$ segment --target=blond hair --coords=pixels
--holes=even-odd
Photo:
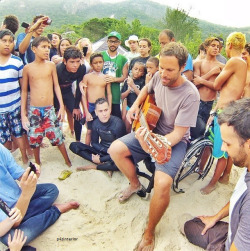
[[[245,34],[244,34],[240,32],[234,32],[230,34],[229,35],[227,38],[226,45],[231,44],[234,49],[242,51],[244,49],[246,42]]]

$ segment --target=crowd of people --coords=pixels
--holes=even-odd
[[[48,37],[42,35],[49,23],[49,17],[42,15],[36,16],[23,33],[14,38],[20,24],[16,16],[10,15],[5,17],[0,32],[0,153],[0,240],[12,250],[19,250],[38,236],[57,220],[61,214],[79,207],[79,203],[75,201],[59,204],[55,202],[59,192],[55,184],[37,184],[42,164],[40,158],[40,148],[44,147],[43,138],[47,137],[52,145],[58,147],[68,167],[72,166],[64,140],[61,122],[65,120],[66,113],[70,132],[76,139],[68,146],[72,152],[91,162],[90,165],[78,167],[78,172],[93,169],[107,171],[111,178],[113,171],[121,171],[129,182],[129,186],[118,195],[118,201],[123,204],[134,194],[144,197],[145,189],[136,174],[137,163],[152,156],[150,140],[147,139],[151,132],[145,121],[136,131],[132,131],[133,120],[143,120],[144,115],[139,111],[149,94],[154,96],[156,106],[161,109],[161,115],[152,133],[164,141],[172,153],[169,161],[163,163],[155,160],[154,191],[150,204],[148,220],[142,239],[138,244],[137,251],[153,250],[155,245],[155,229],[169,205],[172,183],[185,156],[188,143],[204,134],[206,127],[213,123],[211,131],[213,138],[213,155],[217,160],[214,174],[208,185],[201,189],[201,193],[205,195],[216,189],[217,182],[228,184],[232,164],[246,169],[239,181],[229,203],[216,216],[202,216],[181,222],[181,232],[194,244],[208,250],[250,250],[248,197],[250,193],[248,186],[248,171],[250,171],[250,127],[250,44],[246,42],[245,35],[240,32],[233,32],[226,38],[225,49],[228,60],[220,54],[225,42],[221,37],[208,37],[198,49],[199,55],[194,61],[184,45],[176,41],[172,30],[165,29],[159,33],[159,42],[161,49],[158,55],[151,56],[151,40],[132,35],[124,42],[130,51],[123,55],[117,52],[123,37],[114,30],[107,35],[107,51],[93,52],[91,41],[87,38],[79,38],[75,43],[55,32]],[[22,162],[26,165],[33,154],[35,162],[35,170],[31,171],[30,166],[25,170],[16,163],[11,153],[17,148],[21,150]],[[59,179],[66,179],[72,172],[68,170],[62,172]],[[88,127],[85,139],[81,142],[82,126]],[[229,224],[220,220],[229,215]],[[1,210],[3,205],[8,211]]]

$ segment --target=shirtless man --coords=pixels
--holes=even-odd
[[[214,190],[217,182],[219,179],[221,183],[228,183],[229,179],[229,175],[231,170],[232,164],[232,160],[228,156],[226,152],[221,151],[222,139],[221,140],[220,129],[218,122],[217,115],[232,101],[240,99],[246,82],[247,69],[247,65],[245,61],[241,58],[241,54],[246,42],[245,35],[240,32],[232,32],[228,37],[226,43],[226,52],[229,59],[226,64],[222,71],[215,80],[214,85],[214,89],[220,91],[220,96],[214,110],[209,113],[214,116],[214,139],[213,156],[218,159],[214,175],[208,185],[200,190],[204,194],[208,194]]]
[[[247,76],[246,83],[242,97],[250,97],[250,43],[247,43],[244,48],[242,53],[242,57],[247,63]]]
[[[205,130],[206,124],[209,117],[209,114],[212,108],[213,102],[216,97],[216,92],[213,85],[215,79],[221,71],[225,64],[220,63],[216,58],[217,53],[218,54],[220,46],[220,40],[214,37],[210,37],[205,40],[204,44],[206,51],[206,55],[203,60],[199,60],[194,63],[194,77],[193,82],[197,87],[199,91],[200,95],[200,104],[196,127],[191,129],[191,134],[192,138],[197,138],[203,134]]]
[[[21,99],[21,115],[23,128],[28,131],[28,137],[30,145],[34,150],[35,162],[40,165],[40,146],[45,135],[50,141],[52,145],[57,145],[64,158],[67,165],[71,167],[71,163],[67,154],[65,146],[63,142],[63,136],[59,124],[59,122],[55,114],[53,103],[53,90],[54,90],[59,101],[60,105],[60,109],[58,113],[58,118],[64,119],[64,106],[60,89],[56,72],[56,68],[54,63],[47,60],[50,48],[50,43],[48,38],[39,36],[32,41],[32,48],[35,54],[35,61],[25,66],[23,72],[23,81]],[[30,87],[30,103],[29,116],[27,112],[27,94],[28,84]]]
[[[88,129],[85,142],[86,146],[90,144],[91,134],[91,127],[93,119],[96,118],[95,113],[95,103],[98,98],[105,98],[105,93],[107,90],[107,94],[110,112],[112,108],[112,104],[111,83],[106,81],[105,76],[102,72],[103,67],[104,63],[103,57],[101,53],[93,53],[90,57],[90,64],[93,70],[94,71],[85,75],[81,84],[80,83],[80,88],[85,95],[82,97],[84,109],[86,116],[87,125]],[[84,86],[84,91],[82,90]]]

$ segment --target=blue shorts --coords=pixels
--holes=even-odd
[[[95,109],[95,103],[88,103],[88,107],[89,113],[92,113]]]
[[[92,124],[93,122],[97,117],[95,113],[95,103],[88,103],[88,109],[90,114],[91,112],[91,114],[93,118],[93,119],[92,121],[88,121],[87,124],[87,128],[88,130],[92,130]]]
[[[222,144],[223,143],[222,141],[220,127],[218,123],[218,118],[216,115],[214,118],[214,125],[213,130],[214,136],[213,149],[213,153],[212,153],[214,157],[218,159],[223,158],[228,158],[228,156],[227,152],[221,150]]]
[[[59,122],[56,116],[54,107],[53,106],[50,106],[46,107],[30,107],[28,115],[30,124],[30,126],[28,134],[29,143],[32,148],[36,148],[40,146],[42,142],[44,136],[46,136],[49,140],[52,145],[55,146],[61,145],[63,142],[63,135],[60,127]]]
[[[165,173],[167,174],[174,179],[183,160],[185,156],[186,152],[187,145],[185,142],[181,141],[173,147],[172,148],[172,152],[171,159],[167,162],[163,164],[159,164],[155,162],[156,171],[160,171]],[[131,153],[133,162],[136,164],[137,163],[149,156],[149,154],[144,151],[141,146],[139,142],[135,137],[135,133],[133,132],[132,132],[118,139],[126,145]]]
[[[17,138],[21,137],[25,132],[26,131],[22,128],[21,117],[21,107],[19,107],[12,111],[13,112],[0,113],[0,142],[1,144],[5,144],[6,142],[11,140],[11,135],[12,135]]]

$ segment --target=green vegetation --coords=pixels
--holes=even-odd
[[[102,3],[97,0],[55,0],[51,1],[47,0],[40,1],[28,0],[5,0],[0,2],[0,21],[8,14],[14,14],[19,18],[20,22],[24,21],[30,23],[36,14],[46,14],[53,20],[52,25],[46,29],[46,33],[50,33],[54,31],[58,32],[68,37],[74,42],[80,37],[87,37],[93,42],[98,40],[107,35],[110,31],[115,30],[121,33],[124,47],[124,41],[132,34],[137,34],[140,38],[147,37],[152,41],[152,55],[159,53],[158,35],[160,30],[167,28],[173,30],[177,39],[186,46],[193,57],[197,56],[197,48],[202,41],[209,36],[219,36],[225,39],[232,31],[240,31],[246,34],[247,40],[250,41],[250,31],[249,27],[239,28],[228,27],[214,24],[190,17],[188,13],[181,9],[172,9],[160,4],[146,0],[128,0],[123,2],[113,3]],[[20,27],[19,32],[24,31]]]
[[[173,9],[167,8],[164,20],[164,26],[173,31],[177,40],[183,41],[184,40],[186,36],[188,36],[192,38],[194,35],[195,31],[199,30],[198,23],[198,19],[190,17],[187,12],[183,9]]]

